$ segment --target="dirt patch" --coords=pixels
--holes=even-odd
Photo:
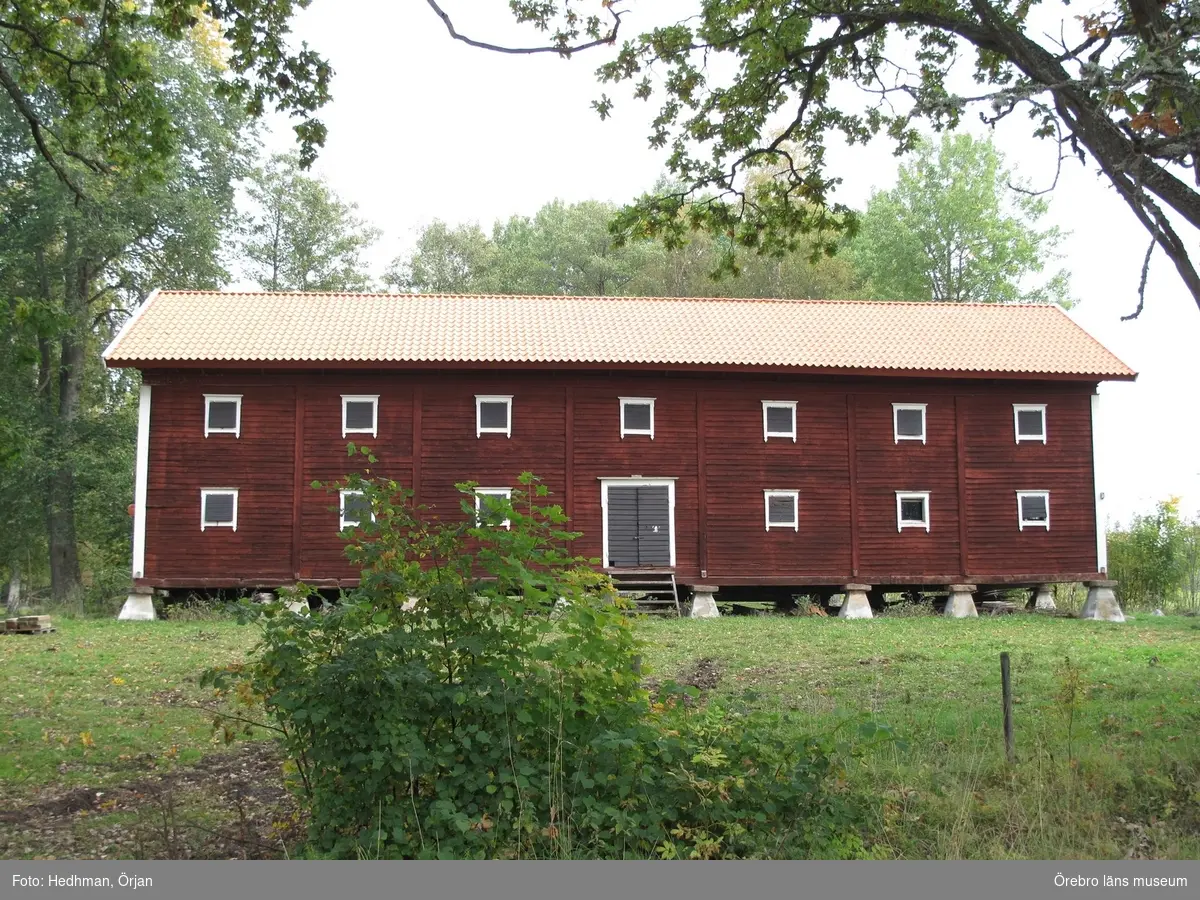
[[[664,681],[672,681],[681,686],[689,686],[694,687],[703,693],[710,691],[718,685],[722,676],[722,669],[720,663],[715,659],[706,657],[698,659],[682,670],[673,678],[662,679],[655,677],[646,679],[644,683],[645,688],[650,692],[652,701],[656,700],[660,687]],[[689,699],[685,698],[684,703],[691,703]]]
[[[303,835],[303,821],[295,802],[282,781],[282,761],[274,744],[254,741],[232,752],[213,754],[188,767],[102,789],[82,787],[14,809],[0,810],[0,857],[84,858],[278,858]]]
[[[694,662],[680,674],[677,680],[680,685],[692,685],[703,692],[712,690],[719,684],[722,674],[722,670],[718,661],[712,658],[701,658]]]

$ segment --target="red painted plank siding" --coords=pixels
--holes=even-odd
[[[584,532],[574,548],[587,557],[601,558],[603,552],[601,478],[675,478],[675,524],[676,570],[680,578],[699,578],[697,470],[695,388],[688,380],[615,377],[579,378],[574,397],[574,447],[573,530]],[[654,397],[654,436],[631,435],[621,438],[619,397]]]
[[[422,388],[422,501],[434,516],[449,521],[462,521],[461,495],[454,484],[473,480],[483,487],[518,487],[518,476],[527,469],[540,477],[553,493],[552,502],[563,503],[565,436],[565,391],[555,378],[517,379],[494,376],[485,379],[448,374],[424,381]],[[477,435],[476,395],[513,395],[511,417],[512,434],[488,433]]]
[[[1086,571],[1096,566],[1096,529],[1092,474],[1091,406],[1089,394],[1042,394],[1025,390],[1000,395],[971,397],[966,406],[967,479],[969,548],[969,563],[973,572],[998,573],[1011,570],[1014,559],[1040,562],[1036,571]],[[1050,529],[1032,528],[1018,529],[1016,490],[1050,491]],[[1046,443],[1015,440],[1013,403],[1046,403]]]
[[[602,556],[601,478],[675,478],[676,572],[682,582],[700,580],[702,529],[708,582],[801,584],[951,576],[985,580],[1026,574],[1089,573],[1096,569],[1091,460],[1090,385],[893,379],[512,372],[282,372],[230,374],[193,370],[146,373],[153,386],[147,529],[146,581],[173,584],[283,584],[293,579],[297,559],[300,577],[310,580],[354,579],[338,531],[337,497],[309,487],[364,467],[362,457],[347,458],[346,441],[369,445],[379,460],[374,470],[409,487],[419,471],[421,500],[443,519],[461,518],[456,482],[472,480],[485,486],[515,487],[520,471],[535,471],[550,488],[555,502],[564,502],[570,476],[573,528],[584,533],[574,549],[592,558]],[[203,436],[203,393],[243,393],[243,437]],[[199,530],[199,489],[226,486],[240,489],[239,530]],[[341,394],[379,394],[378,436],[341,434]],[[475,394],[513,394],[513,433],[476,435]],[[1047,403],[1049,444],[1014,443],[1012,403]],[[764,528],[765,489],[800,491],[800,530]],[[620,436],[620,396],[655,397],[655,436]],[[896,490],[931,491],[931,530],[896,529]],[[1051,490],[1051,530],[1017,530],[1017,490]],[[927,403],[927,442],[893,441],[892,402]],[[795,400],[798,440],[763,439],[762,400]],[[302,482],[298,533],[292,528],[295,482]],[[304,460],[297,480],[293,460],[298,446]],[[858,575],[851,536],[856,522]],[[959,522],[963,496],[969,509]]]
[[[412,385],[410,381],[359,376],[329,375],[306,382],[303,436],[304,452],[303,479],[305,487],[301,511],[300,579],[325,578],[347,579],[356,577],[356,572],[344,555],[345,541],[339,537],[338,494],[311,488],[314,481],[325,483],[335,481],[352,472],[363,472],[368,466],[364,456],[347,454],[348,443],[369,447],[378,461],[373,468],[374,474],[394,479],[406,488],[412,484]],[[361,433],[342,434],[342,395],[368,395],[379,394],[377,413],[377,436]]]
[[[848,455],[844,393],[826,389],[817,391],[800,386],[765,382],[747,390],[716,389],[707,401],[707,456],[710,577],[744,573],[748,562],[779,575],[816,575],[829,571],[851,572]],[[764,490],[799,490],[799,531],[774,528],[766,531]],[[762,400],[796,401],[797,441],[781,438],[764,440]]]
[[[956,573],[960,571],[954,403],[953,395],[903,387],[891,392],[856,394],[858,524],[860,547],[860,575],[869,581],[872,574]],[[896,491],[929,491],[929,531],[913,528],[897,529]],[[894,439],[893,403],[926,403],[926,442]]]
[[[260,577],[267,583],[288,581],[291,577],[291,556],[294,435],[294,386],[225,379],[206,380],[187,378],[152,385],[150,450],[148,466],[145,575],[169,580],[214,575],[235,580]],[[242,393],[241,435],[217,434],[204,437],[204,393]],[[201,529],[201,489],[238,488],[237,530],[225,527]]]

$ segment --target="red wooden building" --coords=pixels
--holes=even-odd
[[[614,569],[671,574],[681,585],[787,587],[851,593],[925,587],[1029,585],[1104,579],[1106,561],[1094,468],[1098,381],[1134,379],[1135,374],[1056,307],[759,300],[159,292],[137,310],[104,353],[106,363],[142,371],[134,521],[134,588],[273,588],[299,580],[318,587],[354,583],[338,531],[357,514],[352,496],[340,510],[310,483],[335,479],[348,472],[347,441],[368,444],[380,460],[376,470],[397,479],[440,516],[461,516],[455,482],[476,481],[486,490],[508,491],[524,469],[542,476],[583,536],[575,548]]]

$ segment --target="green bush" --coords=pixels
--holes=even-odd
[[[1196,523],[1182,520],[1179,513],[1179,498],[1173,497],[1158,503],[1153,514],[1134,516],[1127,530],[1116,528],[1108,533],[1108,573],[1118,582],[1121,601],[1126,608],[1149,608],[1168,605],[1195,581],[1195,553],[1189,554],[1189,545],[1195,543]]]
[[[477,523],[473,484],[462,484],[464,522],[432,524],[396,483],[371,477],[369,471],[330,488],[361,490],[373,513],[346,552],[362,570],[361,586],[316,614],[244,604],[241,615],[262,625],[262,636],[250,663],[208,672],[204,681],[248,704],[263,703],[280,733],[307,811],[313,851],[338,857],[580,857],[850,856],[862,853],[856,808],[838,789],[837,752],[830,740],[783,741],[779,723],[770,715],[679,702],[681,689],[667,685],[653,702],[641,684],[639,639],[609,580],[566,550],[572,538],[560,507],[538,505],[548,492],[532,475],[523,475],[510,500],[486,504]]]

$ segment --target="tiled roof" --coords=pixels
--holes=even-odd
[[[926,373],[995,374],[1128,379],[1134,372],[1055,306],[834,301],[363,294],[200,292],[160,290],[141,306],[104,353],[109,365],[125,366],[211,363],[213,367],[255,364],[482,364],[585,365],[875,371]]]

